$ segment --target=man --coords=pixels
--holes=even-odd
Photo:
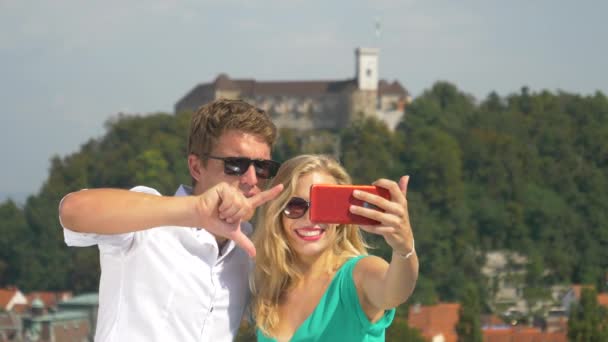
[[[217,100],[200,108],[192,117],[188,145],[188,165],[192,180],[192,187],[180,186],[174,197],[162,197],[155,189],[139,186],[130,191],[115,189],[91,189],[68,194],[60,205],[59,212],[66,243],[71,246],[99,245],[101,273],[96,341],[232,341],[237,333],[248,297],[248,277],[255,248],[247,236],[251,231],[251,224],[240,221],[250,219],[256,207],[279,195],[282,185],[262,192],[266,180],[275,175],[279,165],[270,159],[270,152],[276,137],[276,128],[266,113],[242,101],[230,100]]]

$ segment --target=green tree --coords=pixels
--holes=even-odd
[[[27,224],[22,210],[12,200],[8,200],[0,205],[0,287],[11,285],[15,285],[19,276],[20,270],[19,266],[23,257],[22,249],[23,245],[20,240],[20,237],[27,233]]]
[[[466,287],[459,311],[459,320],[456,326],[456,331],[458,335],[458,342],[481,342],[483,337],[480,324],[480,316],[481,312],[480,307],[480,302],[478,296],[479,290],[473,285],[469,283]]]
[[[405,169],[395,156],[395,140],[393,134],[389,130],[385,123],[374,117],[365,117],[355,121],[341,132],[341,159],[345,168],[346,168],[356,183],[369,183],[381,178],[386,178],[396,180],[401,176],[405,175],[409,170]]]
[[[568,335],[569,341],[581,342],[594,341],[606,341],[608,337],[608,321],[606,316],[603,312],[597,301],[597,294],[594,288],[583,287],[581,294],[580,302],[573,305],[570,310],[570,314],[568,322]]]
[[[295,156],[300,153],[302,144],[299,137],[298,133],[293,129],[287,128],[279,129],[277,142],[275,144],[273,151],[273,157],[276,161],[283,162],[288,159]]]
[[[399,317],[395,317],[391,325],[386,329],[385,336],[385,340],[388,342],[408,341],[409,342],[423,342],[426,340],[424,338],[418,330],[409,326],[406,319]]]

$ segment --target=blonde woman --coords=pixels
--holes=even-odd
[[[418,262],[407,207],[406,193],[408,177],[402,177],[399,184],[385,179],[380,179],[372,184],[388,189],[391,195],[391,201],[368,193],[353,193],[355,197],[382,208],[385,213],[357,206],[350,209],[352,213],[380,221],[381,225],[360,227],[349,225],[320,224],[309,221],[309,189],[312,184],[351,184],[351,179],[344,169],[331,157],[316,155],[302,155],[289,160],[282,165],[271,185],[283,184],[285,190],[273,201],[267,203],[262,209],[260,221],[253,238],[257,251],[256,264],[251,285],[253,293],[252,313],[256,323],[258,341],[384,341],[384,333],[394,317],[394,308],[408,299],[414,289],[418,273]],[[390,264],[378,257],[368,255],[359,228],[371,233],[382,235],[393,250]]]

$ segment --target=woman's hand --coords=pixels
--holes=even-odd
[[[354,205],[350,207],[350,212],[354,214],[369,218],[380,222],[380,225],[371,225],[359,226],[365,231],[383,236],[388,244],[393,248],[393,251],[401,255],[406,255],[413,251],[414,245],[413,233],[411,228],[408,210],[408,205],[406,197],[409,176],[402,176],[398,184],[393,181],[385,179],[380,179],[374,182],[373,185],[387,189],[391,196],[390,200],[374,194],[362,191],[354,191],[353,196],[358,199],[374,205],[385,212],[377,210]]]

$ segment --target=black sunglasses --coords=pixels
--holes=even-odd
[[[287,217],[291,219],[297,219],[303,216],[308,210],[310,206],[310,202],[307,201],[299,197],[292,197],[287,203],[283,210],[283,214]]]
[[[253,163],[256,175],[258,177],[262,179],[269,179],[275,176],[281,164],[273,160],[257,159],[252,159],[245,157],[220,157],[204,154],[203,157],[212,159],[221,160],[224,162],[224,173],[227,175],[234,175],[241,176],[246,173],[250,165]]]

